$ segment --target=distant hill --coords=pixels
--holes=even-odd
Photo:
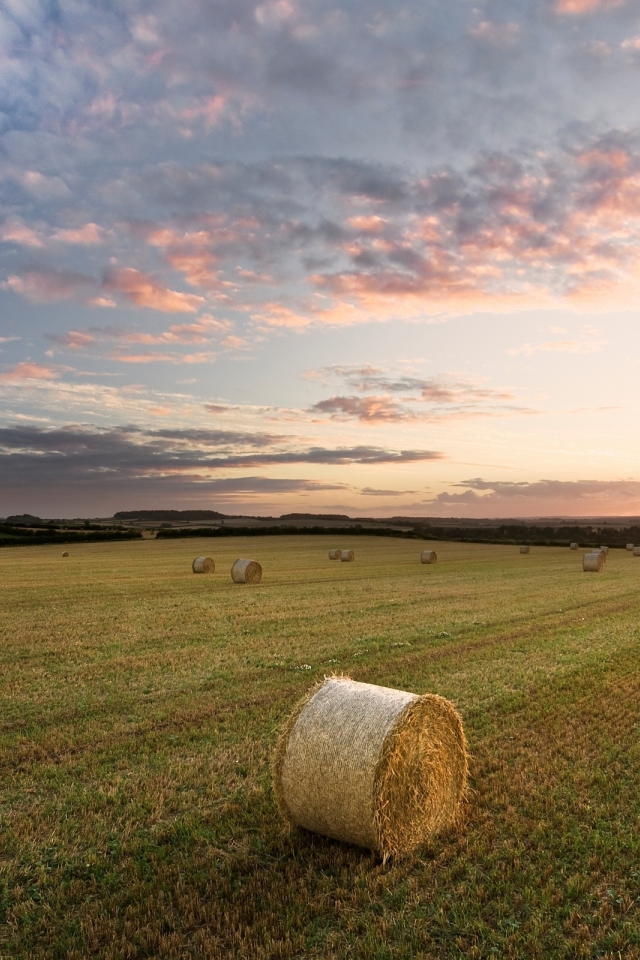
[[[281,516],[279,520],[296,520],[305,519],[312,520],[310,519],[319,520],[349,520],[349,515],[333,514],[296,513],[290,513]]]
[[[120,511],[114,514],[114,520],[135,520],[179,522],[215,520],[218,519],[225,519],[229,516],[216,511],[208,510],[137,510],[132,511]]]

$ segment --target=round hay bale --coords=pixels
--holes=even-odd
[[[453,821],[465,789],[468,769],[467,745],[460,716],[449,701],[432,693],[424,696],[333,676],[312,689],[295,707],[276,745],[273,767],[275,794],[282,814],[289,822],[319,834],[378,851],[384,859],[408,853]]]
[[[629,551],[633,551],[635,546],[633,543],[629,543],[627,544],[626,545],[626,550]]]
[[[609,547],[605,545],[601,545],[599,548],[599,550],[604,552],[607,556],[609,553],[610,548]]]
[[[341,558],[341,550],[339,549],[333,549],[329,550],[329,559],[334,560],[340,560]]]
[[[200,573],[207,574],[215,572],[215,561],[209,557],[198,557],[193,560],[192,567],[192,571],[195,573]]]
[[[583,556],[583,572],[601,572],[604,567],[605,561],[605,556],[601,551],[589,552]]]
[[[262,567],[258,562],[248,559],[237,559],[234,563],[231,570],[231,575],[234,582],[239,583],[244,583],[257,584],[261,582],[262,574]]]
[[[67,551],[63,551],[61,555],[64,558],[69,557],[69,552]]]
[[[431,550],[426,550],[421,552],[421,563],[426,564],[431,564],[437,562],[437,555],[435,551]]]
[[[520,554],[529,554],[530,552],[530,546],[528,545],[521,545],[519,549]]]
[[[341,553],[340,558],[342,562],[351,562],[355,560],[355,555],[353,550],[342,550]]]
[[[633,556],[636,557],[636,556],[640,556],[640,547],[638,546],[634,546],[633,552]]]
[[[573,542],[571,543],[570,544],[570,550],[577,550],[578,548],[578,544],[579,543]]]

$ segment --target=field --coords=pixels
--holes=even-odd
[[[525,557],[515,547],[437,544],[438,564],[420,565],[421,542],[365,537],[353,541],[357,562],[344,565],[326,560],[331,538],[298,536],[71,545],[65,561],[58,545],[0,550],[1,763],[0,840],[0,958],[61,958],[355,958],[361,960],[473,958],[640,958],[640,559],[613,549],[603,574],[582,574],[581,555],[559,548],[535,548]],[[283,827],[274,806],[268,760],[279,726],[307,686],[331,672],[416,692],[437,692],[454,700],[463,717],[472,755],[471,788],[457,827],[412,859],[384,865],[368,852]],[[233,585],[228,571],[237,556],[253,556],[264,564],[264,581],[257,587]],[[214,576],[194,576],[189,565],[199,552],[217,559]]]

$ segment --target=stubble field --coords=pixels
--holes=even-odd
[[[558,548],[535,548],[524,557],[514,547],[437,544],[438,564],[420,565],[421,542],[363,537],[340,545],[357,550],[352,565],[327,560],[330,538],[297,536],[73,545],[63,560],[60,546],[0,550],[0,958],[88,958],[356,958],[362,960],[417,958],[640,958],[640,559],[613,549],[603,574],[582,574],[581,555]],[[436,692],[454,700],[463,717],[472,755],[471,788],[457,827],[409,860],[382,865],[373,854],[283,827],[274,806],[268,760],[279,726],[307,686],[331,672],[419,693]],[[255,557],[265,568],[261,586],[233,585],[228,571],[237,556]],[[213,576],[193,576],[190,561],[199,554],[214,556],[218,568]]]

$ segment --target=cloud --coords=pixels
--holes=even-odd
[[[45,303],[51,301],[66,299],[74,296],[96,283],[91,277],[71,271],[61,271],[48,268],[27,268],[22,273],[9,276],[7,280],[0,284],[0,288],[20,294],[33,301]]]
[[[100,430],[70,425],[64,428],[48,430],[32,427],[11,427],[0,429],[0,448],[12,453],[4,467],[38,468],[55,470],[61,476],[95,478],[103,474],[106,484],[111,476],[123,475],[140,477],[181,475],[186,482],[199,483],[221,470],[297,465],[331,465],[417,463],[443,459],[443,453],[426,450],[392,450],[365,445],[348,448],[310,447],[278,450],[276,437],[260,435],[256,437],[230,431],[144,430],[133,426]],[[269,444],[276,447],[268,452],[256,452]],[[233,447],[254,449],[234,452]]]
[[[27,380],[53,380],[58,378],[62,372],[60,368],[57,368],[27,361],[18,363],[13,369],[7,372],[0,374],[0,383],[16,383]]]
[[[195,313],[205,302],[203,297],[176,291],[167,288],[157,281],[133,268],[110,269],[106,274],[104,284],[107,289],[114,292],[119,292],[138,306],[146,307],[151,309],[174,313],[179,312]]]
[[[383,369],[366,364],[361,366],[332,366],[305,372],[306,379],[320,379],[326,382],[336,378],[361,394],[384,391],[371,396],[335,395],[315,403],[310,412],[328,415],[336,420],[358,420],[363,423],[376,423],[464,418],[472,416],[502,416],[514,413],[531,413],[535,411],[517,404],[513,392],[484,387],[469,379],[462,381],[442,377],[420,378],[402,374],[395,376],[388,375]]]
[[[425,508],[436,513],[445,513],[478,517],[549,517],[558,516],[593,517],[609,515],[632,515],[640,513],[640,481],[632,479],[614,480],[583,480],[567,481],[551,480],[529,481],[493,481],[480,478],[473,478],[452,485],[463,489],[459,492],[443,491],[432,499],[424,501]]]
[[[524,354],[529,356],[539,352],[548,352],[582,354],[588,354],[600,352],[603,346],[609,342],[605,340],[558,340],[554,341],[548,341],[533,345],[527,343],[518,348],[510,349],[507,352],[511,355]]]

